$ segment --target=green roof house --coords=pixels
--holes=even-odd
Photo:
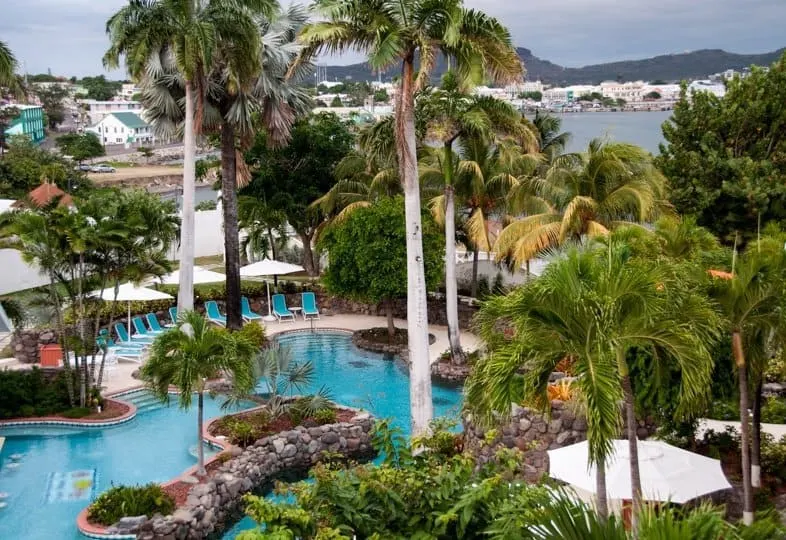
[[[45,139],[44,118],[42,106],[15,104],[2,106],[3,109],[14,109],[18,111],[18,115],[8,123],[5,133],[6,138],[20,135],[29,137],[35,143],[39,143]]]
[[[137,114],[133,112],[114,112],[107,115],[98,123],[87,130],[97,134],[103,145],[123,145],[128,148],[133,145],[153,144],[155,140],[151,126],[147,123]]]

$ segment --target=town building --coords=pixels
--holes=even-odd
[[[725,84],[721,82],[715,82],[708,80],[698,80],[690,83],[688,87],[688,93],[699,91],[704,91],[709,92],[719,97],[724,97],[726,92]]]
[[[101,122],[105,116],[114,113],[130,112],[138,115],[142,113],[142,106],[140,102],[136,101],[121,100],[105,101],[100,101],[88,99],[82,99],[77,101],[79,105],[85,108],[88,116],[88,123],[95,125]]]
[[[96,134],[103,145],[124,145],[127,147],[140,144],[151,144],[155,142],[155,137],[151,126],[147,123],[137,114],[133,112],[112,112],[103,117],[101,121],[86,130]]]
[[[141,89],[136,86],[138,85],[131,83],[124,83],[121,87],[117,94],[118,98],[125,101],[133,101],[133,97],[137,94],[141,92]]]
[[[627,82],[605,81],[600,83],[600,92],[604,98],[610,98],[615,100],[620,99],[630,102],[642,101],[645,94],[645,85],[644,81]]]
[[[11,104],[0,106],[1,109],[5,109],[14,108],[20,112],[14,119],[10,121],[5,131],[6,137],[21,135],[29,137],[35,143],[39,143],[44,140],[45,136],[44,113],[42,107],[37,105]]]

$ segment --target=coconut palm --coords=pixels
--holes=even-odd
[[[197,422],[198,474],[205,476],[203,438],[203,407],[207,381],[223,375],[231,379],[233,391],[240,395],[249,393],[255,384],[252,362],[258,348],[244,336],[213,326],[201,315],[192,311],[180,313],[178,325],[157,337],[152,345],[150,357],[141,370],[141,375],[150,389],[165,403],[169,400],[169,390],[172,385],[179,390],[178,401],[181,408],[188,409],[192,406],[193,393],[197,394]]]
[[[762,371],[761,364],[766,358],[763,343],[770,334],[779,330],[780,307],[783,301],[783,282],[784,258],[781,242],[778,250],[763,249],[752,243],[734,264],[731,277],[723,276],[714,279],[711,294],[718,301],[732,339],[732,353],[737,370],[739,386],[741,453],[743,484],[743,521],[750,525],[754,516],[750,448],[751,444],[749,410],[749,382],[755,372]]]
[[[235,73],[255,73],[259,71],[258,52],[260,46],[258,30],[253,14],[271,8],[270,0],[152,0],[143,2],[131,1],[108,20],[106,29],[112,44],[104,56],[105,67],[119,68],[120,59],[124,58],[129,74],[137,81],[164,75],[170,65],[176,68],[176,76],[182,77],[184,109],[183,115],[184,167],[182,200],[183,210],[180,248],[180,281],[178,299],[178,308],[184,311],[193,309],[194,208],[196,134],[200,132],[204,118],[205,98],[208,86],[207,77],[219,52],[233,51],[232,59],[225,59]],[[176,86],[176,77],[171,77],[171,84]]]
[[[286,215],[282,211],[271,206],[263,199],[251,196],[240,196],[238,200],[238,206],[239,224],[246,233],[246,237],[242,244],[242,248],[244,252],[253,256],[261,253],[273,259],[277,259],[277,252],[279,247],[286,242]],[[278,238],[273,234],[277,233]]]
[[[511,215],[525,215],[513,220],[501,232],[493,249],[497,256],[506,259],[517,267],[524,264],[538,253],[565,243],[605,235],[611,229],[623,224],[650,222],[670,210],[665,194],[665,179],[653,164],[651,155],[641,148],[634,145],[594,139],[585,154],[568,154],[557,157],[545,174],[522,178],[510,191],[509,208]]]
[[[16,70],[18,67],[17,59],[6,42],[0,41],[0,88],[7,88],[13,95],[20,96],[24,96],[24,90],[16,74]]]
[[[472,175],[473,163],[461,160],[461,152],[454,148],[455,144],[462,145],[467,138],[486,139],[493,140],[497,134],[523,134],[529,131],[524,129],[520,113],[508,103],[492,97],[474,96],[461,87],[455,73],[449,70],[443,77],[441,87],[425,91],[418,99],[424,103],[422,109],[428,119],[429,139],[440,143],[441,147],[426,152],[425,163],[421,160],[421,181],[430,181],[444,185],[443,195],[431,201],[437,221],[444,224],[446,251],[445,279],[448,332],[451,360],[462,364],[466,359],[460,343],[460,331],[458,319],[458,297],[456,275],[456,212],[455,189],[460,175]],[[534,147],[534,136],[530,133]]]
[[[397,65],[401,67],[400,87],[396,97],[395,116],[395,145],[400,178],[405,196],[407,243],[408,287],[408,342],[410,366],[410,386],[413,436],[425,432],[433,415],[431,395],[424,260],[421,233],[421,206],[417,165],[415,121],[415,93],[426,86],[440,52],[454,60],[456,72],[461,80],[480,83],[485,74],[496,83],[521,79],[523,69],[520,60],[511,43],[510,34],[497,20],[477,11],[464,8],[462,0],[437,0],[427,3],[416,0],[316,0],[315,7],[320,21],[308,25],[301,35],[303,41],[310,49],[338,53],[351,49],[366,51],[371,69],[382,71]]]
[[[586,407],[590,460],[599,466],[598,481],[599,508],[605,513],[606,505],[602,466],[610,450],[611,440],[619,434],[622,424],[619,403],[623,402],[630,448],[631,483],[634,502],[634,522],[641,505],[641,484],[638,468],[635,403],[626,354],[635,347],[653,350],[655,361],[678,363],[681,369],[680,411],[694,411],[701,405],[709,385],[713,365],[707,346],[714,337],[718,322],[706,297],[693,293],[660,266],[649,262],[630,259],[624,246],[609,246],[601,251],[572,249],[549,265],[542,276],[507,295],[489,300],[480,311],[478,318],[481,334],[491,351],[488,358],[478,364],[468,384],[467,401],[470,407],[488,416],[496,412],[510,413],[510,403],[526,399],[544,407],[548,405],[547,390],[550,375],[565,357],[572,359],[582,402]],[[504,332],[505,327],[512,333],[508,338]],[[526,375],[517,375],[522,368]]]
[[[556,158],[564,153],[571,136],[569,132],[560,132],[562,120],[559,117],[537,110],[535,116],[532,121],[532,125],[537,136],[538,147],[541,154],[545,155],[547,163],[552,163]]]

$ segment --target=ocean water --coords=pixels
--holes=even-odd
[[[658,144],[664,141],[661,129],[661,125],[671,116],[671,111],[657,111],[653,112],[630,112],[574,113],[554,114],[562,119],[562,131],[570,132],[571,136],[567,148],[567,152],[578,152],[585,151],[589,143],[593,138],[604,137],[617,142],[624,142],[638,145],[656,155],[659,153]]]

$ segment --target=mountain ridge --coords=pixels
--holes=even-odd
[[[649,81],[660,80],[672,82],[705,78],[709,75],[731,69],[740,70],[751,65],[768,66],[777,60],[786,51],[786,47],[774,51],[755,54],[738,54],[719,49],[702,49],[685,53],[666,54],[638,60],[628,60],[588,65],[580,67],[566,67],[535,56],[530,49],[523,47],[516,48],[527,70],[526,79],[532,81],[539,80],[545,83],[557,85],[584,84],[597,84],[605,80],[615,80],[630,81],[640,80]],[[349,78],[356,80],[371,80],[377,77],[364,62],[343,66],[326,66],[330,80],[342,80]],[[435,68],[433,78],[438,79],[447,67],[444,59],[440,57]],[[383,75],[387,81],[394,73],[394,69]]]

